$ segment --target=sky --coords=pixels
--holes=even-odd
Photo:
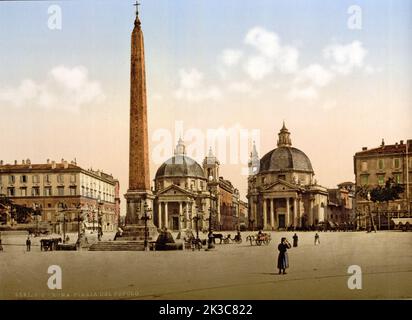
[[[354,181],[353,155],[364,146],[377,147],[383,138],[387,144],[412,138],[412,64],[411,59],[412,3],[406,0],[334,1],[261,0],[257,1],[233,0],[141,0],[140,13],[145,40],[149,126],[150,168],[152,180],[160,164],[172,155],[174,146],[180,135],[186,142],[188,154],[200,162],[211,145],[221,164],[220,173],[240,190],[241,196],[245,200],[247,185],[247,158],[254,140],[261,157],[276,147],[277,135],[284,120],[291,133],[293,146],[305,152],[311,160],[317,182],[326,187],[334,187],[342,181]],[[84,168],[100,169],[113,175],[120,180],[122,194],[127,191],[130,78],[130,39],[135,14],[134,1],[124,0],[74,1],[0,1],[0,156],[6,163],[29,158],[34,163],[43,163],[48,159],[76,160]]]

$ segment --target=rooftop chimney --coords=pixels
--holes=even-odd
[[[14,164],[17,165],[17,160],[16,161],[15,159]]]
[[[22,164],[24,165],[25,164],[25,160],[22,160]]]
[[[3,160],[0,160],[0,165],[3,165]]]
[[[385,142],[383,138],[382,139],[381,145],[382,147],[385,146]]]
[[[362,151],[365,151],[369,148],[366,147],[362,147]]]
[[[47,164],[50,164],[50,159],[47,159],[46,163],[47,161]]]
[[[56,169],[56,162],[54,161],[51,162],[52,168],[52,169]]]
[[[30,159],[28,159],[25,161],[27,162],[25,163],[30,165],[31,163]]]
[[[403,145],[404,144],[404,140],[400,140],[400,145]]]
[[[63,161],[64,169],[67,169],[69,166],[68,161]]]

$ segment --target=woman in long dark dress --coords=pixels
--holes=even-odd
[[[291,247],[290,243],[283,237],[282,239],[281,237],[281,242],[278,246],[279,255],[278,256],[278,261],[277,266],[279,270],[279,274],[281,274],[283,271],[283,274],[286,274],[286,268],[290,267],[289,266],[287,251],[287,249],[290,249]]]

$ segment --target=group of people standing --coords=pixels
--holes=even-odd
[[[279,274],[286,274],[286,270],[289,266],[289,261],[288,257],[287,250],[291,248],[292,246],[285,237],[282,237],[278,247],[279,254],[278,255],[277,267],[279,271]],[[295,233],[293,237],[293,247],[298,247],[298,235]],[[315,239],[314,243],[315,245],[320,244],[320,238],[317,232],[314,237]]]

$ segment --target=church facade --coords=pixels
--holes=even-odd
[[[219,162],[210,149],[201,165],[187,155],[185,145],[182,139],[179,139],[173,156],[162,164],[157,170],[154,181],[154,188],[155,202],[153,216],[155,225],[159,228],[165,228],[176,231],[188,229],[204,231],[208,230],[210,222],[213,230],[233,230],[237,228],[236,224],[239,222],[239,213],[240,209],[238,203],[239,193],[228,180],[224,180],[219,174]]]
[[[277,147],[266,154],[260,159],[254,144],[249,163],[248,191],[249,223],[249,229],[254,230],[258,229],[269,230],[290,230],[309,229],[325,222],[328,196],[327,189],[317,184],[311,162],[305,153],[298,149],[293,147],[288,129],[284,124],[278,135]]]

